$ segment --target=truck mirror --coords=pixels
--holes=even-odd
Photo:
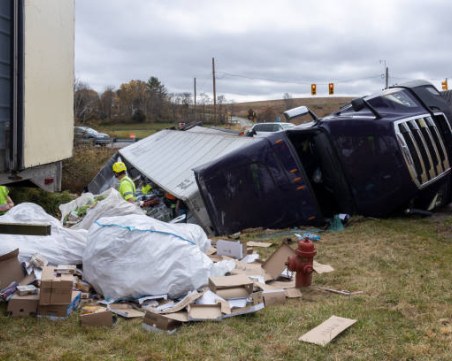
[[[318,120],[318,118],[315,113],[310,110],[307,106],[300,106],[295,108],[287,110],[283,113],[287,121],[289,121],[292,119],[296,117],[303,116],[309,114],[314,120]]]

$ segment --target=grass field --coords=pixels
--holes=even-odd
[[[32,318],[11,318],[5,315],[5,305],[0,305],[0,360],[7,360],[262,360],[451,360],[452,350],[452,210],[447,210],[428,218],[399,218],[382,220],[352,217],[344,232],[321,232],[321,240],[316,243],[318,262],[333,265],[335,272],[313,276],[313,285],[304,291],[301,299],[288,300],[285,305],[268,307],[254,314],[235,317],[219,322],[202,322],[185,324],[173,335],[144,331],[139,320],[121,320],[111,329],[83,329],[79,326],[77,313],[64,322]],[[354,319],[358,322],[326,346],[322,347],[297,341],[299,337],[333,315]],[[243,233],[241,240],[269,240],[275,244],[262,258],[272,252],[283,239],[265,232]],[[321,291],[321,287],[365,292],[355,296],[345,296]]]
[[[129,138],[133,133],[137,139],[144,138],[154,133],[163,129],[168,128],[175,126],[175,124],[171,123],[126,123],[122,124],[107,124],[99,125],[96,129],[107,133],[113,138]]]

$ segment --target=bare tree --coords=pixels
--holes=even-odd
[[[90,119],[97,118],[100,112],[100,102],[98,93],[94,90],[90,88],[87,84],[77,80],[74,83],[74,112],[76,120],[81,123],[84,123]]]
[[[112,119],[114,114],[115,114],[116,116],[118,99],[113,87],[109,85],[104,91],[101,95],[100,98],[100,102],[101,112],[100,117],[103,119]]]

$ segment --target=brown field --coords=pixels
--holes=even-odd
[[[294,98],[289,101],[282,99],[240,103],[234,104],[233,108],[236,115],[246,117],[249,109],[253,109],[258,115],[263,114],[271,110],[277,114],[282,114],[285,110],[302,105],[306,105],[315,113],[320,117],[324,116],[337,111],[344,105],[351,101],[354,98],[348,97],[311,97],[309,98]]]

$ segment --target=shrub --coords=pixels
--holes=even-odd
[[[63,168],[62,189],[75,193],[81,193],[95,176],[105,163],[109,159],[116,153],[116,149],[105,147],[79,146],[74,148],[73,157],[63,161]]]

